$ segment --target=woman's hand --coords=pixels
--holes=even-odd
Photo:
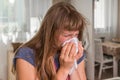
[[[59,59],[60,63],[60,67],[58,71],[56,76],[56,80],[61,80],[61,76],[62,78],[62,80],[66,80],[67,76],[68,76],[69,72],[73,66],[74,65],[74,61],[79,59],[82,55],[83,51],[83,48],[80,42],[78,45],[79,46],[78,49],[79,47],[77,55],[75,52],[76,52],[76,46],[74,42],[68,42],[70,43],[66,43],[62,49],[60,55]]]
[[[76,50],[76,46],[74,42],[68,42],[70,43],[66,43],[64,47],[63,47],[61,51],[59,60],[60,62],[60,68],[64,69],[65,71],[69,72],[73,65],[75,60],[77,57],[76,56],[76,52],[75,54]],[[80,53],[80,52],[79,51],[79,53]]]
[[[84,48],[83,49],[82,44],[79,40],[78,45],[78,53],[76,55],[76,60],[78,60],[82,57]]]

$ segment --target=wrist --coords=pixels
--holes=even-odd
[[[59,68],[59,70],[57,72],[56,76],[56,80],[66,80],[68,76],[69,70],[67,70],[64,68]]]
[[[68,75],[68,74],[70,70],[60,67],[59,71],[67,75]]]

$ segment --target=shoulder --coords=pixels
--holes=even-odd
[[[28,47],[23,47],[21,48],[17,51],[17,52],[15,56],[16,58],[20,58],[19,57],[28,59],[32,58],[33,60],[34,56],[34,52],[33,49],[32,49]]]
[[[17,50],[19,51],[17,51],[15,56],[14,57],[14,66],[16,63],[17,58],[18,59],[22,59],[28,62],[34,66],[35,66],[35,55],[33,49],[32,49],[28,47],[22,47]]]
[[[33,53],[33,49],[32,49],[28,47],[22,47],[18,49],[17,54],[20,53]]]

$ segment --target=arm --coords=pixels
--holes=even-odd
[[[79,60],[81,57],[82,61],[82,62],[79,63],[77,69],[75,69],[75,71],[71,74],[70,78],[72,79],[70,80],[86,80],[85,67],[85,62],[83,56],[84,56],[83,52],[83,48],[80,42],[79,44],[77,57],[76,55],[76,59]]]
[[[32,65],[28,62],[24,60],[19,58],[19,59],[16,60],[16,67],[17,79],[20,80],[36,80],[36,72],[34,66]]]
[[[53,80],[66,80],[68,76],[69,71],[64,69],[65,68],[60,68],[54,77]]]
[[[71,80],[86,80],[85,67],[85,65],[84,60],[80,63],[79,64],[77,69],[75,69],[75,70],[71,75],[71,77],[70,75]]]
[[[27,47],[23,47],[19,49],[14,57],[13,62],[14,60],[14,66],[16,70],[16,73],[17,75],[16,74],[17,80],[37,80],[35,79],[36,77],[36,73],[35,64],[33,50]]]

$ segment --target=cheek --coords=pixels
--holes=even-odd
[[[60,37],[58,41],[60,42],[58,43],[62,43],[61,44],[68,39],[61,37]]]
[[[68,40],[68,38],[61,36],[59,36],[57,41],[57,45],[60,46],[67,40]]]

